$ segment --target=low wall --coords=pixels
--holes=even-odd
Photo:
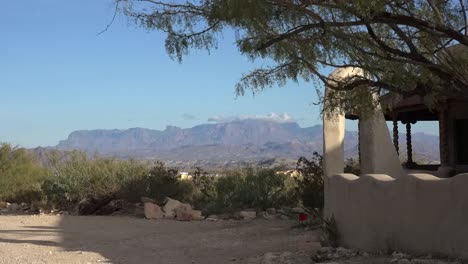
[[[441,254],[464,259],[468,259],[468,174],[461,174],[449,179],[441,179],[428,174],[411,174],[405,177],[395,179],[387,175],[379,174],[371,174],[359,176],[351,174],[338,174],[327,178],[326,211],[335,218],[340,236],[340,244],[347,247],[360,249],[368,251],[397,250],[415,254]]]

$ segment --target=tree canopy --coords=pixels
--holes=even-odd
[[[333,81],[335,90],[352,90],[358,87],[370,87],[381,93],[394,93],[400,95],[410,95],[417,94],[436,101],[448,97],[468,96],[468,42],[466,0],[327,0],[192,0],[184,1],[128,0],[116,0],[119,8],[139,25],[151,30],[160,30],[167,33],[165,48],[171,57],[180,61],[193,49],[212,49],[217,47],[219,35],[226,29],[233,29],[236,33],[236,43],[241,53],[252,59],[263,58],[273,62],[269,67],[257,69],[242,76],[236,88],[237,94],[243,94],[248,90],[257,91],[276,84],[283,85],[289,80],[316,80],[327,83],[328,79],[323,70],[327,67],[358,67],[366,71],[365,76]]]

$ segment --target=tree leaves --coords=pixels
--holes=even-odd
[[[314,79],[326,84],[328,77],[322,74],[325,67],[359,67],[367,73],[360,83],[377,88],[381,92],[407,95],[418,94],[424,96],[431,94],[432,98],[460,96],[468,96],[467,60],[460,60],[458,56],[441,56],[458,45],[459,54],[466,54],[468,49],[468,37],[466,33],[466,11],[462,1],[442,1],[424,0],[402,1],[367,0],[349,1],[283,0],[199,0],[185,1],[117,0],[126,3],[123,11],[137,23],[145,28],[167,32],[166,49],[169,55],[180,62],[193,49],[212,49],[217,47],[217,39],[225,28],[232,28],[237,34],[237,45],[241,53],[252,59],[268,59],[267,68],[257,69],[244,75],[236,87],[236,92],[241,95],[250,89],[253,93],[274,85],[284,86],[288,80]],[[339,83],[334,89],[348,90],[362,85]]]

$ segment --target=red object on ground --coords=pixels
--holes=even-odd
[[[304,222],[307,221],[308,217],[308,215],[304,213],[301,213],[299,216],[299,220],[300,222]]]

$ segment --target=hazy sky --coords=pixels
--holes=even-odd
[[[234,44],[234,34],[227,31],[219,44],[219,49],[209,55],[204,51],[195,51],[180,64],[170,59],[164,49],[164,34],[154,31],[148,32],[129,23],[125,17],[119,16],[107,32],[97,35],[110,21],[114,12],[112,0],[16,0],[3,2],[0,11],[0,30],[2,34],[0,45],[0,142],[8,142],[26,147],[55,145],[72,131],[82,129],[143,127],[147,128],[164,129],[166,125],[188,127],[213,120],[232,119],[238,117],[262,117],[268,114],[274,118],[293,118],[303,127],[321,123],[318,106],[312,105],[318,100],[312,83],[289,84],[286,88],[273,87],[253,97],[251,94],[236,98],[234,87],[239,78],[256,65],[241,55]],[[422,126],[419,130],[435,131],[432,126]]]

